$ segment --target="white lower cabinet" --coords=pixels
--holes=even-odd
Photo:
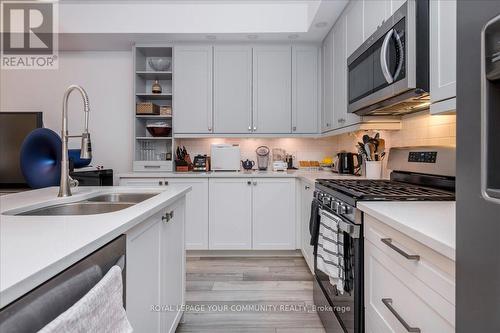
[[[166,178],[167,184],[170,185],[191,186],[191,191],[186,196],[186,221],[185,225],[186,231],[186,250],[206,250],[209,248],[208,213],[208,178]]]
[[[454,263],[426,246],[413,240],[369,216],[365,217],[365,240],[364,244],[365,276],[365,322],[366,332],[373,333],[400,332],[417,332],[417,327],[422,332],[430,332],[451,333],[455,331]],[[404,257],[403,253],[419,256],[418,260]]]
[[[282,250],[295,249],[295,179],[255,178],[214,178],[209,180],[209,211],[210,249],[225,250],[231,250],[235,249],[244,250],[254,249],[259,250]]]
[[[238,178],[218,178],[209,180],[209,248],[217,250],[251,249],[252,245],[252,188],[250,179]]]
[[[181,307],[184,303],[185,277],[184,221],[185,201],[181,200],[150,217],[145,221],[127,232],[126,287],[126,309],[129,320],[135,332],[174,332],[182,315]],[[167,305],[168,309],[161,309]]]
[[[310,245],[310,235],[309,226],[311,210],[311,203],[313,199],[314,186],[309,184],[308,182],[302,181],[300,185],[300,197],[301,213],[300,217],[301,239],[301,251],[312,273],[314,274],[314,247]]]
[[[263,178],[252,180],[252,208],[253,228],[252,232],[253,236],[253,249],[262,250],[280,250],[295,249],[295,182],[288,179],[269,179]]]

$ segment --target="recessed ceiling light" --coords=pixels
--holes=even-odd
[[[256,35],[247,35],[247,38],[253,40],[258,39],[258,36]]]
[[[315,24],[315,27],[318,28],[323,28],[327,26],[327,22],[322,22],[324,21],[320,22],[319,22]]]
[[[299,37],[299,35],[297,34],[291,34],[293,35],[289,35],[288,38],[291,39],[298,39]]]
[[[206,39],[212,40],[215,40],[217,37],[214,35],[208,35],[207,34]]]

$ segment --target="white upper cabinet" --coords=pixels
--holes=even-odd
[[[396,10],[397,10],[408,0],[387,0],[387,1],[390,5],[390,11],[388,17],[392,16]],[[434,1],[435,0],[431,0],[430,2]],[[371,0],[367,0],[369,1]]]
[[[347,58],[363,43],[364,39],[364,1],[358,0],[360,1],[350,1],[343,15],[344,15],[346,20],[347,34],[347,39],[346,43],[347,51]]]
[[[253,236],[253,249],[260,250],[290,250],[296,248],[295,243],[296,234],[295,229],[295,183],[294,179],[276,179],[254,178],[252,182],[253,186],[253,226],[252,230]]]
[[[388,17],[390,17],[390,12],[391,2],[387,0],[369,0],[364,2],[364,40],[367,40]]]
[[[174,48],[174,96],[175,96],[173,109],[174,117],[174,133],[212,133],[212,46],[208,45],[179,45]]]
[[[348,112],[347,107],[347,93],[348,81],[347,77],[346,34],[346,22],[345,17],[341,17],[337,22],[333,28],[334,40],[334,66],[333,70],[334,82],[334,101],[333,106],[334,112],[333,127],[336,129],[349,126],[359,122],[360,120],[359,116]]]
[[[456,0],[434,0],[430,2],[430,84],[431,108],[431,113],[437,113],[455,111],[455,101],[445,101],[456,97],[456,49],[457,45],[456,40]]]
[[[318,130],[318,119],[319,111],[318,106],[319,102],[318,97],[318,88],[319,54],[317,46],[292,46],[292,133],[316,133]]]
[[[321,128],[323,132],[333,129],[334,96],[334,68],[333,70],[334,62],[334,54],[333,50],[334,46],[334,33],[332,29],[324,39],[322,47],[322,87],[322,105]]]
[[[254,110],[253,115],[253,130],[257,133],[291,133],[291,46],[259,46],[253,48],[253,106]]]
[[[240,133],[251,132],[252,127],[252,48],[248,46],[214,46],[214,133]]]

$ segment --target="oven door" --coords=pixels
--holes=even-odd
[[[350,255],[348,259],[351,263],[343,262],[351,267],[350,274],[351,274],[349,291],[338,291],[337,286],[330,283],[330,278],[317,268],[317,258],[315,255],[315,275],[316,279],[315,283],[314,298],[315,305],[320,306],[324,306],[327,301],[334,311],[317,311],[325,327],[327,333],[360,333],[364,332],[364,314],[363,291],[363,246],[362,225],[355,224],[330,211],[322,209],[320,212],[321,223],[329,226],[338,224],[340,229],[343,230],[344,240],[350,244]],[[345,246],[343,252],[347,254]]]

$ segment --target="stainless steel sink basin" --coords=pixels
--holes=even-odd
[[[78,202],[56,205],[54,205],[37,209],[17,214],[15,215],[40,216],[50,216],[73,215],[85,215],[100,214],[118,211],[129,207],[134,205],[134,203],[116,203],[97,202],[82,201]]]
[[[88,202],[99,202],[120,203],[138,203],[148,199],[156,195],[158,193],[109,193],[100,195],[87,199]]]

